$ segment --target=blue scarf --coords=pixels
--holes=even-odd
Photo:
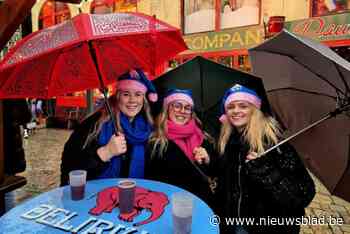
[[[128,121],[130,120],[120,111],[120,120],[121,126],[124,132],[128,147],[131,146],[131,150],[129,147],[127,152],[131,152],[130,155],[131,158],[130,163],[129,174],[128,178],[144,178],[144,167],[145,157],[144,153],[145,149],[145,145],[152,131],[151,125],[145,120],[143,116],[139,115],[136,116],[132,123]],[[101,174],[98,178],[116,178],[120,177],[121,163],[121,156],[114,156],[108,165]],[[102,146],[107,144],[114,133],[113,130],[112,122],[111,120],[103,124],[98,140],[99,144]]]

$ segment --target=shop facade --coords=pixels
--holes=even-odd
[[[185,41],[190,50],[184,52],[177,56],[175,60],[178,65],[196,56],[200,55],[207,58],[225,65],[231,67],[239,68],[246,71],[250,71],[250,66],[247,49],[262,42],[264,37],[264,30],[262,23],[261,16],[265,10],[264,9],[263,1],[259,0],[248,0],[244,1],[238,0],[182,0],[181,23]]]
[[[180,64],[198,55],[208,58],[227,66],[243,70],[249,72],[251,69],[248,53],[248,49],[257,45],[272,36],[280,30],[284,28],[294,33],[320,41],[333,49],[344,58],[350,58],[349,48],[350,16],[350,1],[344,1],[294,0],[296,1],[276,0],[182,0],[182,26],[185,40],[189,48],[189,50],[180,54],[176,58],[176,64]],[[201,21],[192,21],[197,18],[201,18]],[[245,16],[249,13],[249,17]]]
[[[264,38],[264,28],[261,26],[255,26],[251,27],[236,28],[217,32],[211,32],[184,36],[185,41],[190,50],[180,54],[176,58],[177,63],[182,63],[192,58],[199,55],[217,62],[227,66],[237,68],[248,72],[251,70],[247,49],[263,42]]]

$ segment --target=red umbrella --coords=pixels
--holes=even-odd
[[[81,90],[102,87],[99,78],[103,81],[103,86],[114,82],[117,77],[132,68],[140,68],[153,74],[157,67],[187,48],[182,38],[180,30],[150,16],[138,13],[115,13],[102,15],[94,14],[81,14],[58,25],[35,32],[18,42],[15,47],[11,50],[0,64],[0,98],[21,98],[26,97],[47,98]]]
[[[11,50],[0,64],[0,98],[21,98],[25,97],[46,98],[82,90],[100,87],[104,90],[106,85],[115,81],[117,77],[131,69],[138,68],[154,73],[155,69],[164,62],[187,48],[181,34],[180,30],[164,22],[158,20],[153,17],[138,13],[115,13],[113,14],[82,14],[62,23],[36,32],[23,39]],[[106,106],[112,119],[115,120],[107,100]],[[106,91],[103,96],[107,99]]]

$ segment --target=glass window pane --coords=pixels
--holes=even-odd
[[[231,56],[222,56],[224,57],[219,57],[218,59],[218,63],[219,63],[228,67],[233,67],[233,57]]]
[[[260,13],[261,0],[221,0],[221,29],[236,27],[259,24],[259,17],[260,19],[259,11]]]
[[[239,55],[238,58],[238,69],[248,72],[252,71],[251,70],[251,66],[250,62],[249,57],[248,55]]]
[[[71,16],[69,8],[67,4],[65,3],[58,2],[52,1],[46,1],[41,9],[39,17],[39,29],[45,28],[62,22],[71,18]]]
[[[114,2],[110,3],[105,0],[94,0],[91,4],[91,13],[96,14],[103,14],[112,13],[113,11],[113,3]]]
[[[319,16],[342,12],[347,11],[350,9],[350,1],[346,0],[312,0],[312,16]]]
[[[187,33],[191,33],[209,31],[213,31],[215,28],[215,0],[184,0],[184,17],[185,27],[184,31],[187,35]]]
[[[114,12],[137,12],[137,0],[116,0],[115,3],[115,8]]]

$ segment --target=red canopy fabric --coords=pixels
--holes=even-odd
[[[98,77],[97,68],[100,72],[105,86],[113,82],[117,77],[130,69],[139,68],[154,74],[157,68],[183,50],[188,49],[182,38],[180,30],[153,17],[138,13],[114,13],[112,14],[82,14],[60,24],[33,33],[17,43],[0,64],[0,98],[21,98],[26,97],[47,98],[77,91],[100,87]],[[98,68],[94,64],[89,45],[90,41],[96,53]]]

